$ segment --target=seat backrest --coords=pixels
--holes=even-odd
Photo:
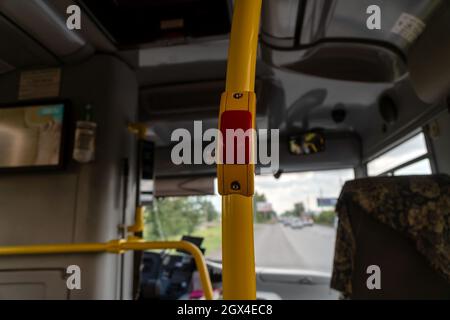
[[[360,179],[346,183],[339,199],[337,207],[339,218],[332,282],[332,287],[342,292],[347,297],[354,299],[450,299],[450,177],[442,175],[433,176],[383,177]],[[381,289],[369,289],[367,282],[373,271],[368,272],[367,268],[374,265],[379,267]]]

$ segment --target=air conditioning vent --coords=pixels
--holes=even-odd
[[[167,119],[173,117],[180,117],[180,114],[186,114],[187,117],[192,117],[197,118],[202,115],[208,117],[217,116],[220,100],[220,96],[224,89],[225,85],[224,81],[211,81],[209,82],[204,82],[188,84],[183,84],[161,87],[156,87],[142,90],[141,95],[141,106],[144,120],[158,120]]]

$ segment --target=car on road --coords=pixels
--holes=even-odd
[[[282,217],[284,218],[280,218],[279,221],[281,223],[285,226],[287,227],[291,226],[294,221],[294,218],[290,217]]]
[[[305,218],[303,222],[304,224],[304,226],[313,226],[314,224],[314,220],[312,218],[308,217],[309,218]]]
[[[296,219],[290,224],[292,225],[290,225],[292,229],[302,229],[305,225],[305,224],[302,219]]]

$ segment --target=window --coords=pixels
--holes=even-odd
[[[389,176],[394,175],[416,175],[431,174],[432,172],[431,165],[424,134],[421,133],[404,142],[371,161],[367,163],[368,176],[387,175]]]
[[[144,234],[145,239],[151,241],[174,241],[181,240],[182,235],[186,235],[204,238],[202,245],[208,258],[215,260],[220,259],[221,253],[221,235],[220,212],[220,196],[214,196],[167,197],[163,198],[155,198],[152,206],[147,208],[145,218],[146,227]]]
[[[331,272],[334,254],[336,215],[334,211],[335,204],[345,182],[354,179],[354,169],[342,169],[344,170],[320,171],[282,174],[280,178],[276,179],[272,176],[256,176],[255,181],[255,198],[256,206],[254,231],[255,253],[256,266],[279,269],[297,269]]]
[[[279,269],[298,269],[331,272],[336,234],[336,225],[334,207],[343,185],[348,180],[354,179],[354,169],[342,169],[344,170],[321,171],[282,174],[278,180],[271,176],[255,176],[254,237],[256,266]],[[221,197],[217,194],[213,196],[167,198],[155,199],[153,210],[147,209],[145,238],[149,240],[179,240],[182,235],[190,235],[204,238],[203,246],[206,250],[205,254],[208,259],[221,262]]]
[[[431,174],[432,172],[429,159],[424,159],[413,163],[409,165],[394,171],[394,175],[398,176],[403,175],[416,175],[427,174]]]

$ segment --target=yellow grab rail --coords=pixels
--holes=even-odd
[[[237,0],[235,2],[229,48],[226,81],[226,92],[254,91],[256,68],[257,48],[262,0]]]
[[[88,253],[93,253],[106,252],[119,254],[129,250],[134,251],[152,250],[175,249],[187,251],[192,255],[195,261],[197,269],[199,273],[202,286],[206,300],[212,300],[213,296],[213,291],[205,260],[202,253],[198,247],[191,243],[186,241],[150,242],[137,239],[130,240],[120,239],[111,241],[104,243],[91,243],[69,244],[56,244],[38,245],[16,246],[8,246],[0,247],[0,256],[23,255],[65,254]]]
[[[225,193],[222,197],[222,233],[223,293],[224,299],[251,300],[256,298],[256,281],[254,255],[253,216],[253,196]],[[262,0],[236,0],[234,9],[227,70],[226,91],[228,94],[254,92],[258,37]],[[253,186],[254,168],[249,166],[251,172],[244,173],[244,178],[249,180],[249,185]],[[224,179],[224,177],[218,174],[218,179]],[[242,175],[237,170],[237,175]]]

